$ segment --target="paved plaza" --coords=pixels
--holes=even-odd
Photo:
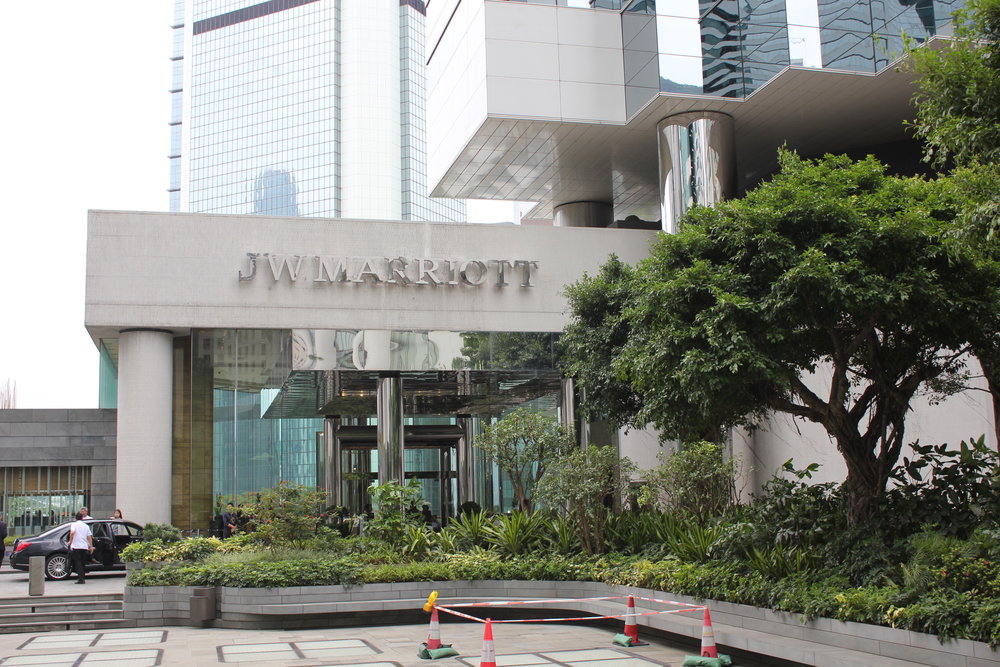
[[[154,667],[158,665],[256,665],[261,667],[285,665],[358,667],[416,666],[433,664],[474,667],[479,666],[483,626],[477,623],[442,623],[442,641],[453,644],[460,656],[430,661],[421,660],[415,655],[428,630],[424,625],[379,626],[368,628],[305,630],[236,630],[175,627],[44,633],[0,634],[0,665],[44,667]],[[687,651],[654,641],[649,646],[628,648],[613,646],[609,630],[554,623],[493,624],[498,666],[645,667],[680,665]]]

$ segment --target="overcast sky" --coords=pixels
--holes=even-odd
[[[166,0],[51,0],[44,2],[5,3],[4,21],[0,25],[0,52],[4,64],[3,147],[0,156],[0,261],[2,265],[0,292],[0,385],[9,380],[16,383],[18,408],[96,408],[98,392],[98,354],[83,325],[87,209],[166,211],[167,201],[170,25],[173,2]],[[473,206],[469,215],[481,222],[511,217],[511,205]]]

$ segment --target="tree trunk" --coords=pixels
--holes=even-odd
[[[987,354],[981,356],[977,356],[985,378],[992,398],[994,417],[994,435],[998,450],[1000,452],[1000,369]]]
[[[881,465],[871,448],[859,438],[849,443],[837,443],[847,464],[848,472],[844,485],[847,505],[847,520],[849,526],[856,526],[871,518],[876,510],[878,500],[883,496],[889,473],[888,469]]]

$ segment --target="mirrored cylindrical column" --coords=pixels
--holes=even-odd
[[[462,429],[462,435],[457,442],[456,453],[457,492],[459,505],[476,500],[473,458],[473,419],[471,415],[459,413],[456,417],[456,424]]]
[[[676,233],[678,221],[684,213],[694,205],[712,206],[735,194],[735,158],[733,120],[731,116],[716,112],[690,112],[667,117],[657,124],[659,162],[661,217],[662,228],[669,233]]]
[[[554,207],[553,226],[558,227],[609,227],[614,220],[612,204],[603,202],[584,201],[565,203]]]
[[[339,432],[340,422],[340,417],[336,415],[328,415],[324,420],[324,459],[323,481],[327,496],[327,504],[339,506],[344,505],[342,489],[342,461],[340,436]]]
[[[379,462],[378,481],[381,485],[393,480],[404,485],[404,452],[403,403],[402,379],[398,373],[385,373],[380,375],[377,381],[377,443]]]

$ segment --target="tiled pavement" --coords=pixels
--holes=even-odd
[[[441,623],[441,641],[453,644],[461,655],[434,661],[419,660],[416,653],[427,632],[427,626],[415,625],[317,630],[236,630],[177,627],[46,633],[0,634],[0,666],[69,667],[155,667],[159,665],[189,665],[319,666],[323,665],[379,667],[445,665],[453,667],[478,667],[480,659],[483,625],[476,623]],[[498,667],[532,666],[589,667],[647,667],[680,665],[687,651],[652,640],[648,647],[621,648],[610,644],[613,633],[605,629],[554,623],[493,624],[493,631]]]

